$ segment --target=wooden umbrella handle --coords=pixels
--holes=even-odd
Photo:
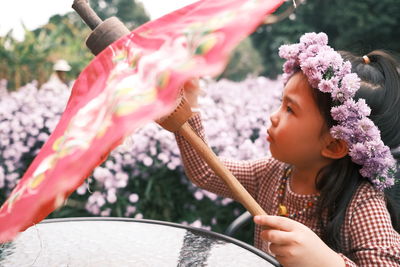
[[[164,128],[172,132],[179,132],[193,147],[197,152],[206,162],[217,175],[223,179],[232,192],[234,196],[253,216],[266,214],[256,201],[252,197],[240,183],[224,165],[220,161],[214,153],[196,133],[195,133],[187,122],[192,114],[190,106],[183,97],[181,101],[173,113],[166,117],[159,120],[158,123]],[[93,31],[86,43],[92,53],[96,55],[113,42],[117,40],[121,37],[129,33],[129,31],[117,18],[111,18],[103,22],[91,8],[89,4],[88,0],[74,0],[72,6],[85,22]]]
[[[187,121],[192,115],[191,108],[184,98],[182,97],[181,101],[176,109],[167,117],[160,119],[158,122],[162,127],[172,132],[180,134],[188,141],[198,154],[209,166],[225,183],[231,191],[235,199],[241,203],[253,216],[260,215],[267,215],[265,211],[261,207],[243,186],[223,164],[215,154],[203,140],[196,134]]]

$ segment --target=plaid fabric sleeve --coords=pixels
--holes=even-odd
[[[176,138],[180,151],[186,174],[193,183],[206,190],[217,194],[224,197],[234,198],[233,197],[229,189],[225,184],[214,172],[183,137],[176,133]],[[221,161],[241,183],[254,198],[257,194],[257,176],[260,172],[257,168],[264,166],[258,161],[238,161],[219,158]],[[205,136],[203,127],[201,121],[200,114],[195,113],[188,121],[194,131],[205,141]]]
[[[347,234],[351,243],[349,256],[354,262],[353,264],[348,258],[345,266],[400,266],[400,235],[394,229],[392,225],[390,215],[386,207],[386,203],[383,194],[376,194],[359,203],[355,206],[351,214],[349,228],[349,232],[344,234]]]

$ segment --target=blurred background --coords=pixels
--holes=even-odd
[[[206,94],[201,99],[204,121],[210,146],[221,156],[245,159],[261,157],[268,154],[268,146],[265,136],[269,115],[278,105],[282,84],[280,80],[282,62],[277,55],[280,44],[296,42],[303,33],[312,31],[328,33],[330,45],[339,50],[348,50],[362,55],[374,49],[385,49],[396,52],[400,52],[400,5],[398,0],[328,0],[298,1],[297,9],[286,18],[274,24],[261,26],[235,50],[226,69],[219,77],[201,81]],[[72,83],[93,57],[84,44],[90,30],[71,9],[72,0],[57,0],[58,8],[45,15],[27,6],[41,1],[18,0],[14,4],[2,2],[0,13],[0,205],[8,195],[56,126],[68,100]],[[117,148],[103,164],[95,169],[89,179],[69,198],[64,207],[52,213],[49,217],[112,216],[153,219],[181,223],[223,232],[231,221],[245,210],[229,199],[223,199],[193,186],[185,176],[176,144],[172,135],[154,124],[149,124],[130,137],[125,144]],[[103,20],[115,15],[131,29],[171,11],[194,1],[179,1],[89,0],[91,6]],[[251,243],[252,227],[248,225],[236,237]],[[281,15],[293,2],[288,0],[276,13]],[[44,1],[39,8],[46,9]]]

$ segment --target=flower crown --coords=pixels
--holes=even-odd
[[[289,45],[282,45],[279,50],[279,56],[287,60],[283,66],[284,76],[285,82],[300,68],[302,72],[306,75],[311,86],[325,93],[330,93],[334,104],[331,110],[331,116],[338,123],[329,130],[334,138],[345,140],[349,147],[349,154],[353,162],[362,166],[360,173],[363,177],[368,178],[376,188],[382,190],[393,185],[395,180],[394,177],[397,170],[396,162],[391,153],[389,147],[385,145],[381,139],[379,129],[375,125],[368,117],[371,111],[370,107],[366,104],[365,100],[360,98],[356,102],[353,98],[355,94],[360,87],[360,79],[357,74],[351,72],[351,63],[348,61],[344,61],[340,54],[327,45],[328,41],[328,36],[324,33],[306,33],[300,39],[300,43]]]

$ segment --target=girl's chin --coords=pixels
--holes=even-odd
[[[277,160],[281,162],[288,163],[288,158],[283,155],[277,151],[276,150],[272,145],[272,148],[270,143],[270,152],[272,157]]]
[[[273,144],[271,142],[269,145],[270,152],[273,158],[274,158],[281,161],[280,158],[281,158],[279,154],[279,152],[278,154]]]

